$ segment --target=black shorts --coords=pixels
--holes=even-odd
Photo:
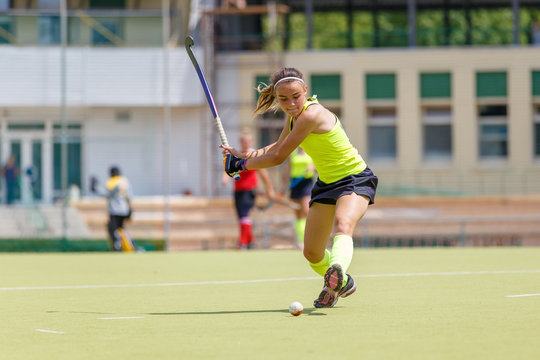
[[[291,184],[293,184],[290,189],[290,199],[300,199],[307,196],[310,196],[312,188],[314,183],[313,178],[296,178],[291,180]]]
[[[327,184],[318,179],[313,187],[311,195],[310,206],[315,202],[325,204],[331,204],[335,205],[339,197],[355,193],[359,195],[368,196],[370,205],[374,203],[375,194],[378,182],[378,178],[374,175],[370,169],[367,166],[361,173],[347,176],[333,183]]]
[[[249,212],[253,207],[255,203],[255,190],[249,190],[247,191],[235,191],[234,195],[235,201],[235,205],[238,217],[241,218],[249,216]]]

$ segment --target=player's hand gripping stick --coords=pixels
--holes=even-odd
[[[224,167],[225,171],[229,176],[234,178],[239,177],[240,172],[244,171],[246,170],[245,166],[246,162],[246,159],[241,159],[231,154],[227,154],[224,158]]]

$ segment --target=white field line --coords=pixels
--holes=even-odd
[[[508,295],[504,297],[512,298],[523,297],[536,296],[540,296],[540,293],[536,293],[538,294],[526,294],[512,295]]]
[[[134,319],[141,319],[145,317],[141,316],[134,316],[132,317],[110,317],[96,318],[99,320],[117,320]]]
[[[59,331],[50,330],[44,329],[35,329],[35,331],[40,332],[46,333],[59,334],[65,334],[65,332]]]
[[[153,284],[119,284],[97,285],[77,285],[55,286],[14,287],[8,287],[0,288],[0,291],[44,290],[89,289],[120,288],[158,287],[190,286],[203,285],[216,285],[241,284],[278,282],[291,281],[316,280],[320,280],[320,277],[303,277],[281,278],[265,279],[243,280],[202,281],[198,282],[155,283]],[[502,270],[500,271],[474,271],[452,272],[435,272],[413,273],[368,274],[362,275],[352,275],[356,278],[374,278],[397,277],[443,276],[454,276],[477,275],[521,274],[540,273],[540,270]]]

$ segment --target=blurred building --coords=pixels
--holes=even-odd
[[[238,102],[238,119],[259,129],[261,143],[266,144],[276,139],[283,126],[282,114],[268,114],[253,121],[251,115],[256,99],[254,89],[259,82],[265,82],[276,65],[296,67],[303,71],[311,92],[340,117],[352,140],[381,179],[379,195],[496,195],[540,193],[540,50],[533,44],[536,19],[540,18],[540,1],[517,0],[511,1],[486,0],[446,1],[401,0],[369,1],[285,1],[289,8],[282,22],[277,21],[275,32],[268,30],[261,46],[264,51],[220,51],[214,58],[214,70],[221,74],[218,91],[224,104]],[[225,34],[213,33],[219,43]],[[370,31],[361,31],[360,24],[367,24]]]
[[[281,66],[293,66],[303,70],[311,92],[339,116],[355,144],[381,179],[380,194],[447,194],[452,195],[526,193],[540,193],[540,47],[533,45],[532,21],[539,16],[540,0],[439,0],[247,1],[245,6],[217,1],[105,0],[67,1],[67,46],[62,47],[60,0],[0,1],[0,120],[0,160],[14,154],[21,169],[32,168],[32,178],[23,176],[25,183],[34,183],[32,190],[35,199],[48,203],[61,195],[61,149],[64,142],[68,150],[68,186],[76,184],[84,195],[91,175],[106,179],[108,166],[117,164],[130,179],[136,195],[182,194],[209,195],[229,194],[221,187],[219,142],[199,81],[185,52],[183,40],[189,32],[195,36],[195,51],[209,82],[231,143],[236,144],[240,128],[247,125],[257,130],[259,146],[277,139],[284,122],[280,113],[253,118],[257,82],[267,81],[269,74]],[[162,12],[163,3],[171,5],[169,11]]]
[[[107,0],[67,1],[67,46],[62,46],[61,0],[0,1],[0,126],[0,157],[3,163],[12,152],[23,174],[28,167],[33,169],[34,185],[31,190],[37,201],[51,202],[61,196],[62,142],[67,143],[67,187],[78,186],[83,195],[87,194],[90,176],[96,176],[105,183],[110,165],[118,165],[130,179],[137,195],[160,195],[164,193],[164,175],[171,177],[171,192],[180,193],[186,190],[200,193],[198,168],[200,151],[201,121],[206,119],[198,80],[185,53],[183,40],[187,32],[190,14],[190,1],[170,1],[167,30],[163,25],[162,1]],[[23,188],[29,188],[31,180],[24,173],[21,177]],[[164,50],[164,31],[168,40],[168,48]],[[62,104],[65,104],[65,118],[63,122]],[[65,73],[65,89],[61,84]],[[167,155],[166,142],[171,143]],[[163,115],[170,112],[170,121]]]

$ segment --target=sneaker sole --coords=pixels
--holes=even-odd
[[[357,290],[357,286],[353,279],[349,275],[349,278],[347,284],[348,285],[352,281],[353,286],[349,289],[345,289],[348,287],[346,285],[345,288],[342,289],[342,293],[338,294],[339,297],[343,297],[343,298],[347,297],[351,295]]]
[[[314,302],[314,307],[319,308],[330,308],[334,306],[339,298],[340,297],[335,295],[338,295],[332,291],[327,290],[323,290],[319,296]]]
[[[324,283],[326,287],[338,293],[341,289],[343,284],[343,272],[342,267],[338,264],[333,264],[326,272],[324,278]]]

